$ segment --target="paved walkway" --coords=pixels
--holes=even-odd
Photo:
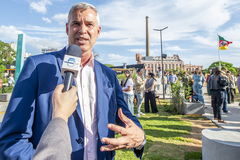
[[[207,108],[205,109],[205,113],[206,114],[202,115],[213,121],[217,126],[221,128],[228,129],[240,130],[240,106],[238,106],[239,102],[235,102],[231,104],[227,104],[227,107],[230,112],[229,114],[223,114],[222,117],[226,122],[228,122],[227,124],[223,123],[219,123],[217,120],[213,120],[213,111],[211,105],[211,97],[206,95],[204,95],[205,106],[206,104]],[[205,85],[203,88],[203,92],[206,93],[207,93],[207,88]],[[166,99],[170,99],[170,94],[166,94],[165,97]],[[163,96],[162,93],[162,92],[159,95],[161,100]],[[162,88],[160,88],[160,91],[162,91]],[[170,92],[169,90],[166,92]]]
[[[227,104],[228,111],[230,111],[230,113],[222,115],[222,119],[229,123],[225,124],[226,123],[220,123],[216,120],[213,120],[213,111],[211,105],[211,97],[209,96],[204,96],[205,103],[207,107],[205,110],[205,114],[202,116],[204,116],[211,120],[219,127],[226,129],[235,129],[240,130],[240,106],[238,106],[239,102],[235,102],[231,104]]]
[[[1,123],[3,119],[5,112],[7,108],[8,102],[0,102],[1,106],[0,104],[1,108],[0,106],[0,125],[1,127]]]

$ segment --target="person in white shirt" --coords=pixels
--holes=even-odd
[[[127,78],[124,83],[123,86],[122,90],[124,94],[124,99],[128,106],[128,107],[132,114],[134,114],[134,105],[133,101],[134,99],[133,86],[133,82],[132,78],[131,73],[129,70],[125,70],[124,73],[126,78]]]
[[[8,79],[8,86],[12,86],[13,85],[15,81],[14,82],[13,74],[11,73]]]

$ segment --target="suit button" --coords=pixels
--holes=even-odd
[[[77,143],[79,144],[83,144],[83,138],[82,137],[78,137],[80,138],[76,139]]]

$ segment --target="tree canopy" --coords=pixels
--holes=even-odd
[[[114,65],[110,64],[103,64],[106,65],[108,67],[114,67]]]
[[[8,65],[12,64],[16,57],[16,52],[13,50],[9,44],[5,43],[0,40],[0,75],[2,78],[2,75],[4,72],[6,68],[5,66]]]
[[[222,69],[226,68],[228,70],[232,72],[230,73],[236,74],[237,70],[237,68],[232,66],[234,65],[233,64],[228,62],[224,62],[220,61],[221,66],[221,70]],[[208,74],[210,71],[210,69],[217,67],[219,67],[219,61],[215,61],[217,62],[214,62],[208,67],[206,71],[207,71]]]

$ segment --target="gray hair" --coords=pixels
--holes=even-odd
[[[87,3],[81,2],[83,3],[78,3],[74,5],[73,5],[68,14],[68,23],[69,23],[72,13],[76,10],[85,10],[90,8],[91,9],[95,11],[97,15],[97,21],[99,26],[100,24],[100,20],[99,15],[96,9],[93,5]]]

